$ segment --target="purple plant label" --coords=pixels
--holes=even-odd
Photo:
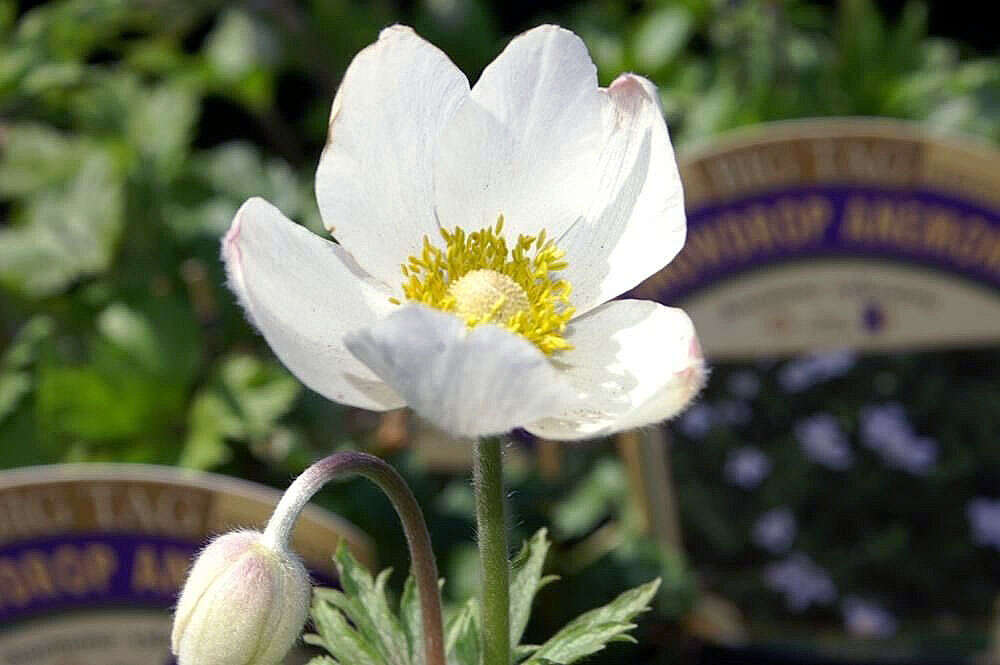
[[[684,249],[669,265],[628,294],[684,308],[692,316],[707,354],[716,357],[749,357],[842,348],[885,349],[964,346],[996,342],[1000,331],[1000,152],[974,142],[933,138],[918,126],[891,120],[803,120],[770,125],[681,160],[688,216],[688,234]]]
[[[171,611],[194,555],[213,535],[235,528],[262,528],[280,494],[269,488],[209,474],[195,474],[170,468],[127,465],[68,465],[0,472],[0,663],[7,665],[129,665],[137,663],[168,664]],[[371,542],[348,523],[317,508],[306,512],[295,534],[293,547],[303,556],[316,583],[329,586],[337,583],[330,557],[339,542],[345,539],[358,559],[370,566],[374,563]],[[305,654],[291,655],[288,663],[304,662]]]

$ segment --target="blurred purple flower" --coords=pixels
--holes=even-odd
[[[730,425],[743,425],[749,422],[752,418],[753,413],[751,407],[744,402],[730,399],[720,400],[716,405],[715,410],[719,420]]]
[[[711,406],[702,402],[695,404],[685,411],[677,422],[680,431],[686,436],[696,439],[704,438],[714,425],[716,421],[715,414]]]
[[[779,382],[784,389],[789,392],[800,392],[809,388],[818,383],[846,374],[856,363],[856,354],[850,351],[838,351],[808,355],[790,361],[783,366],[779,372],[778,377]]]
[[[760,388],[760,380],[757,374],[750,370],[743,370],[734,373],[730,376],[727,382],[727,387],[730,393],[739,398],[745,400],[751,400],[758,395]]]
[[[868,638],[888,638],[895,634],[897,627],[897,620],[889,611],[877,604],[855,596],[848,596],[843,601],[841,607],[848,633],[854,636]]]
[[[966,511],[972,532],[973,540],[977,545],[988,546],[1000,550],[1000,500],[995,500],[982,497],[978,497],[969,502]]]
[[[752,531],[752,540],[756,545],[773,553],[778,554],[785,552],[791,547],[796,537],[797,527],[796,518],[789,507],[779,507],[764,513],[756,522]]]
[[[845,434],[834,416],[826,413],[820,413],[805,419],[796,424],[794,431],[796,437],[805,456],[814,462],[834,470],[845,470],[853,464],[853,453]]]
[[[862,442],[880,455],[888,466],[900,469],[915,475],[924,475],[932,471],[938,456],[938,445],[933,439],[916,435],[902,405],[898,403],[893,402],[885,404],[869,406],[862,409],[860,416],[860,431]]]
[[[836,599],[837,593],[835,585],[827,572],[816,564],[805,553],[797,552],[782,560],[768,565],[764,570],[764,579],[767,586],[773,590],[784,594],[787,607],[794,612],[802,612],[813,604],[830,604]]]
[[[773,464],[768,457],[756,447],[747,446],[732,451],[728,454],[724,468],[724,475],[730,484],[746,489],[752,489],[758,486],[770,472]]]

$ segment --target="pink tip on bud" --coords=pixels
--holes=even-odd
[[[264,544],[261,533],[253,531],[238,531],[219,536],[199,554],[190,572],[176,608],[172,636],[172,650],[180,665],[277,665],[299,637],[307,616],[311,592],[308,574],[300,560],[291,552]]]

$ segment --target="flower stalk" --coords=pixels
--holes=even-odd
[[[410,552],[412,572],[416,582],[420,603],[424,637],[425,662],[429,665],[445,665],[443,626],[438,573],[429,535],[421,510],[413,494],[401,476],[389,464],[377,457],[362,452],[344,451],[328,456],[306,469],[292,484],[283,496],[270,519],[263,536],[264,543],[283,546],[288,543],[296,519],[313,495],[328,482],[360,475],[375,483],[390,499],[402,523]]]
[[[502,440],[498,438],[483,438],[477,442],[475,452],[475,479],[477,520],[481,573],[482,645],[483,665],[510,665],[510,615],[509,582],[510,577],[502,469]]]

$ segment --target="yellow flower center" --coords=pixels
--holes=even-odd
[[[524,289],[508,276],[490,269],[478,269],[467,273],[459,279],[450,283],[447,294],[454,300],[453,311],[468,321],[508,321],[519,312],[530,308],[530,303]]]
[[[493,228],[489,227],[470,233],[456,227],[454,231],[440,230],[445,246],[443,250],[433,245],[425,235],[421,256],[410,256],[402,268],[404,279],[402,289],[407,300],[422,303],[461,316],[470,327],[485,323],[495,323],[523,336],[547,354],[572,348],[562,335],[575,310],[569,303],[571,287],[568,281],[557,278],[552,274],[567,267],[563,254],[542,230],[537,236],[521,235],[511,249],[502,235],[503,219],[502,214]]]

